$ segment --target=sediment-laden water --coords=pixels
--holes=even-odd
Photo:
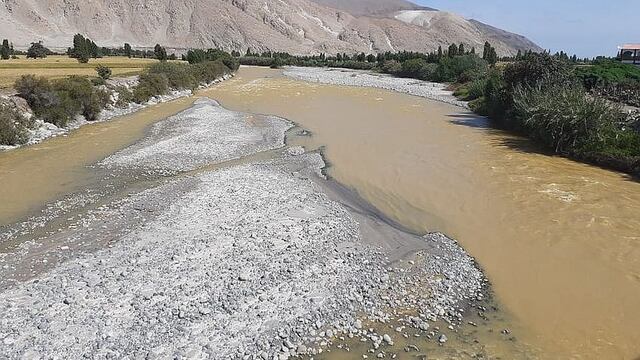
[[[282,116],[296,122],[314,134],[303,144],[309,147],[323,147],[330,166],[328,173],[340,182],[352,188],[388,216],[417,232],[442,231],[458,239],[480,262],[493,284],[498,299],[524,328],[518,335],[520,339],[542,350],[541,358],[633,358],[640,355],[640,301],[640,184],[624,175],[543,153],[526,140],[489,128],[486,120],[455,106],[379,89],[346,87],[300,81],[280,76],[280,72],[245,67],[235,79],[205,93],[231,109]]]
[[[457,239],[479,262],[492,282],[496,299],[487,299],[487,312],[468,320],[481,326],[468,325],[449,337],[448,346],[430,348],[421,340],[419,353],[408,347],[407,357],[418,354],[457,359],[477,352],[488,357],[517,358],[574,358],[587,359],[620,358],[632,359],[640,355],[640,301],[640,184],[623,175],[546,154],[523,139],[489,128],[486,121],[456,106],[380,89],[328,85],[285,78],[279,71],[243,67],[236,78],[203,93],[233,110],[279,116],[294,121],[313,135],[289,138],[289,145],[301,144],[309,149],[322,148],[329,166],[326,170],[335,180],[353,189],[385,215],[417,233],[439,230]],[[112,121],[88,126],[44,143],[0,154],[0,226],[25,218],[65,194],[82,191],[89,184],[95,188],[105,174],[86,167],[138,140],[150,124],[190,106],[194,99],[183,99]],[[354,351],[335,349],[324,358],[350,358],[367,350],[356,340],[347,343]],[[419,343],[418,339],[396,340],[396,350],[405,355],[403,348]],[[30,238],[29,229],[20,238]],[[73,222],[65,217],[60,223]]]

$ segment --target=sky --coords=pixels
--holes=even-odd
[[[593,57],[599,55],[616,56],[617,46],[627,43],[640,43],[640,0],[473,0],[413,0],[418,4],[460,14],[467,18],[472,18],[500,28],[526,36],[543,48],[552,50],[552,52],[563,50],[571,55],[576,54],[580,57]]]

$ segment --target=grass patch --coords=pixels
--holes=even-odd
[[[75,59],[60,55],[56,55],[41,59],[26,59],[23,55],[16,59],[4,60],[0,62],[0,88],[6,89],[11,88],[17,79],[24,75],[34,75],[46,78],[50,80],[55,79],[60,79],[75,75],[84,76],[96,77],[96,67],[98,64],[112,68],[112,76],[132,76],[141,74],[149,65],[159,62],[154,59],[131,58],[123,57],[106,57],[98,59],[93,59],[84,65],[80,63]]]

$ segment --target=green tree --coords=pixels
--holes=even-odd
[[[154,48],[154,54],[157,59],[161,61],[166,61],[168,57],[167,54],[166,49],[159,44],[156,44]]]
[[[51,52],[48,48],[44,47],[41,41],[37,42],[33,42],[27,52],[27,53],[26,57],[35,59],[38,58],[46,58],[48,54],[52,53]]]
[[[460,43],[458,50],[458,54],[460,55],[464,55],[466,51],[465,52],[465,47],[463,43]]]
[[[71,57],[75,58],[81,63],[88,63],[91,53],[90,44],[90,40],[85,38],[82,34],[75,34],[73,40],[73,48],[71,48],[69,52]]]
[[[515,59],[517,60],[515,61],[519,61],[522,60],[522,51],[520,50],[518,50],[517,54]]]
[[[452,58],[458,55],[458,46],[455,44],[451,44],[449,47],[448,52],[448,56]]]
[[[100,47],[93,41],[87,38],[86,40],[87,44],[87,48],[89,49],[89,55],[93,58],[100,58],[102,57],[102,53]]]
[[[133,57],[132,56],[132,48],[130,44],[129,43],[125,43],[124,46],[124,54],[129,58]]]
[[[3,60],[7,60],[10,58],[11,52],[8,39],[4,39],[0,48],[0,58]]]
[[[495,65],[496,64],[498,60],[498,56],[495,48],[493,47],[491,47],[488,54],[486,61],[491,65]]]
[[[487,40],[484,45],[483,56],[481,57],[485,60],[487,60],[489,55],[491,51],[492,46],[491,45]]]
[[[443,51],[442,46],[439,46],[437,51],[437,55],[438,59],[442,58],[443,56]]]
[[[108,80],[111,76],[112,74],[112,70],[108,67],[100,64],[96,67],[96,71],[98,75],[98,76],[104,80]]]
[[[376,62],[376,56],[372,54],[367,55],[367,59],[366,57],[367,62],[371,63]]]

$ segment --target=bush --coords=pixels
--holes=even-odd
[[[28,129],[32,126],[33,121],[22,115],[15,106],[15,105],[7,101],[0,100],[0,145],[16,145],[25,143],[28,139]]]
[[[537,87],[540,82],[544,82],[548,85],[565,85],[572,84],[575,79],[571,64],[566,61],[545,53],[540,54],[532,53],[521,60],[507,65],[504,71],[504,79],[506,84],[510,89],[514,89],[519,86]]]
[[[48,106],[52,106],[55,101],[50,82],[46,77],[37,77],[33,75],[24,75],[15,81],[14,88],[18,95],[26,100],[32,109],[43,108]]]
[[[502,125],[508,128],[515,129],[520,128],[519,124],[514,123],[513,119],[510,115],[513,101],[511,94],[507,88],[504,80],[502,72],[496,69],[491,69],[487,75],[484,90],[484,101],[478,104],[483,106],[480,109],[484,115],[488,116]]]
[[[199,84],[202,83],[208,84],[221,77],[231,72],[231,70],[220,61],[211,61],[191,66],[191,72]]]
[[[239,62],[241,65],[250,66],[271,66],[274,60],[273,58],[267,58],[252,56],[251,56],[240,57]]]
[[[31,58],[35,59],[38,58],[46,58],[48,55],[52,53],[49,49],[43,46],[41,42],[36,42],[32,43],[28,50],[26,55],[27,59]]]
[[[402,66],[398,61],[394,60],[386,60],[382,65],[381,70],[385,73],[394,75],[398,75],[400,74],[402,70]]]
[[[274,58],[272,63],[270,66],[270,68],[274,69],[278,69],[285,65],[286,64],[284,60],[278,57],[277,57],[275,58]]]
[[[232,55],[222,50],[218,49],[209,49],[206,51],[199,49],[195,49],[193,50],[189,50],[184,58],[191,64],[195,64],[202,63],[209,61],[215,61],[219,60],[226,66],[233,71],[236,71],[240,65],[240,61],[232,56]],[[272,64],[264,65],[265,66],[269,66]]]
[[[599,86],[616,84],[626,82],[640,82],[640,68],[632,65],[610,60],[598,60],[591,66],[583,66],[575,68],[575,74],[581,81],[585,87],[589,90],[595,87]]]
[[[432,80],[437,69],[437,65],[428,63],[423,59],[417,58],[415,59],[411,59],[406,61],[401,64],[400,76],[405,77],[418,79],[425,80]]]
[[[618,130],[618,125],[623,122],[624,116],[620,109],[612,106],[604,99],[588,96],[583,89],[574,87],[570,88],[559,86],[544,89],[540,86],[531,88],[519,87],[514,94],[514,104],[515,116],[519,118],[526,127],[531,137],[554,149],[557,153],[565,153],[571,150],[579,150],[587,148],[597,148],[607,143],[612,135]]]
[[[111,77],[112,73],[112,69],[108,67],[100,64],[96,67],[96,71],[99,77],[104,80],[107,80]]]
[[[432,80],[440,82],[465,82],[472,81],[478,78],[485,76],[488,70],[488,63],[476,55],[471,54],[469,55],[450,57],[444,57],[440,59],[435,72],[432,78]]]
[[[128,106],[128,104],[134,101],[134,97],[133,94],[127,87],[123,86],[118,86],[114,89],[117,95],[116,106],[119,107],[124,108]]]
[[[15,88],[19,95],[27,101],[36,116],[48,122],[60,127],[66,126],[69,120],[73,119],[76,115],[82,114],[89,121],[95,120],[108,101],[108,95],[104,91],[94,88],[90,80],[84,77],[74,76],[64,79],[50,81],[43,77],[37,78],[32,75],[23,76],[15,82]]]
[[[187,64],[181,63],[160,62],[152,65],[147,70],[149,74],[163,74],[167,79],[169,88],[178,89],[194,89],[200,84],[192,72],[191,66]]]
[[[165,74],[148,73],[140,76],[138,85],[135,88],[133,92],[133,100],[138,103],[143,103],[150,100],[152,97],[164,94],[169,90],[169,80]]]
[[[55,81],[53,87],[59,97],[64,99],[68,98],[72,104],[73,113],[69,113],[69,119],[79,113],[85,117],[87,121],[94,121],[108,102],[108,96],[106,92],[93,87],[91,81],[84,77],[76,76],[68,77],[70,78]]]
[[[466,100],[471,101],[482,97],[485,95],[485,91],[487,84],[488,80],[485,78],[481,78],[475,80],[468,85],[468,91]]]

